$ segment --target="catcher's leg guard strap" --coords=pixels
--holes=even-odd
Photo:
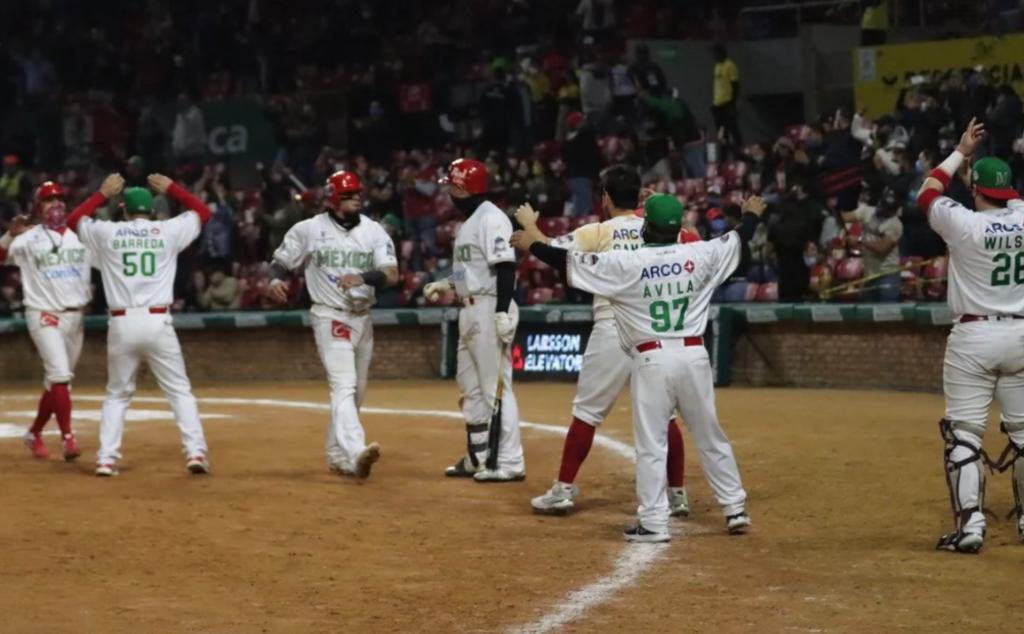
[[[1024,531],[1024,524],[1020,523],[1024,515],[1024,475],[1024,429],[1024,422],[1017,422],[1013,423],[1004,421],[1001,426],[1002,431],[1008,435],[1008,443],[993,468],[998,471],[1003,472],[1012,467],[1012,486],[1015,505],[1007,517],[1018,516],[1018,531]]]
[[[467,445],[468,455],[474,467],[479,467],[486,459],[488,448],[488,439],[489,423],[484,422],[480,423],[467,423],[466,427],[467,435]]]
[[[940,423],[940,430],[945,441],[944,460],[944,467],[956,529],[940,539],[937,548],[955,548],[965,533],[985,533],[985,521],[983,513],[985,477],[983,467],[983,461],[988,462],[987,457],[981,447],[984,426],[951,421],[944,419]]]

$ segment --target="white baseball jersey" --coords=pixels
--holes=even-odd
[[[607,297],[611,303],[619,330],[620,343],[627,350],[644,341],[702,336],[706,329],[708,310],[713,292],[737,267],[741,254],[741,241],[738,233],[732,231],[711,241],[659,246],[646,246],[636,251],[615,251],[602,254],[577,252],[569,254],[567,262],[568,283],[573,287]]]
[[[173,304],[173,287],[176,271],[178,254],[199,236],[202,227],[197,212],[188,211],[168,220],[156,221],[144,218],[116,222],[96,220],[88,216],[81,219],[78,225],[79,238],[93,251],[96,266],[101,272],[108,305],[112,310],[139,307],[163,307]]]
[[[636,250],[643,246],[643,241],[641,232],[644,222],[643,218],[631,213],[612,218],[603,222],[587,224],[578,228],[571,233],[551,240],[550,245],[555,247],[583,252],[601,252],[621,250]],[[595,294],[593,304],[595,321],[613,319],[614,316],[609,299]]]
[[[512,231],[512,224],[504,212],[492,203],[484,201],[462,225],[457,234],[454,244],[453,280],[457,294],[462,298],[479,295],[496,295],[496,274],[492,266],[505,262],[515,262],[515,254],[510,242]]]
[[[344,274],[358,274],[387,267],[397,267],[397,261],[393,242],[381,225],[368,217],[362,215],[358,225],[349,231],[345,229],[324,212],[294,225],[287,233],[282,243],[274,253],[272,260],[291,271],[303,267],[308,289],[314,303],[356,313],[368,311],[375,302],[375,289],[367,284],[346,291],[339,288],[338,282]]]
[[[19,266],[26,307],[43,311],[61,311],[71,308],[80,308],[88,304],[91,298],[90,276],[91,256],[74,231],[66,228],[62,233],[37,225],[13,239],[8,252],[7,262]]]
[[[929,224],[948,244],[950,253],[948,272],[948,304],[954,315],[1024,315],[1024,202],[1017,200],[1009,201],[1006,209],[975,212],[947,197],[940,196],[930,205]]]

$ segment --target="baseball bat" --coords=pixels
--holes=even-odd
[[[502,427],[501,419],[502,411],[502,400],[504,388],[504,362],[510,345],[502,343],[498,366],[498,374],[495,400],[488,432],[488,454],[485,467],[490,470],[496,470],[498,466],[498,459],[500,439]]]

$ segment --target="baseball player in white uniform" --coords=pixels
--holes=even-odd
[[[983,158],[970,165],[971,186],[976,212],[942,195],[964,160],[969,160],[984,134],[983,126],[971,120],[955,151],[928,175],[918,196],[919,207],[927,213],[931,227],[944,238],[949,248],[948,303],[955,322],[948,338],[943,367],[943,379],[946,407],[940,427],[945,442],[944,461],[956,529],[939,538],[937,549],[974,554],[982,548],[986,530],[984,510],[984,461],[1000,472],[1011,468],[1018,534],[1024,542],[1024,461],[1021,457],[1024,452],[1024,204],[1012,187],[1012,175],[1006,163],[996,158]],[[981,445],[993,396],[1000,402],[1002,431],[1008,435],[1008,445],[998,461],[991,463]]]
[[[154,221],[149,218],[153,210],[153,196],[147,188],[133,187],[124,190],[124,211],[128,220],[115,222],[94,220],[91,215],[107,196],[121,191],[95,193],[91,199],[96,204],[77,211],[69,219],[69,226],[77,229],[80,239],[90,250],[101,273],[109,310],[107,345],[108,363],[108,383],[101,413],[99,449],[95,474],[102,477],[117,475],[126,412],[135,391],[138,366],[144,360],[169,401],[180,431],[187,470],[194,474],[206,474],[210,470],[206,441],[170,312],[178,254],[199,236],[202,225],[210,219],[210,211],[203,202],[166,176],[155,174],[148,176],[149,187],[177,201],[186,211],[167,221]]]
[[[65,460],[74,461],[81,454],[71,427],[72,400],[70,394],[70,385],[83,343],[83,310],[91,299],[90,269],[91,256],[75,233],[67,227],[65,193],[59,184],[47,180],[35,192],[35,211],[40,224],[29,227],[24,217],[15,218],[9,233],[0,238],[0,261],[19,266],[25,299],[27,327],[44,365],[44,391],[40,399],[37,417],[23,439],[36,458],[46,459],[50,454],[40,434],[51,416],[55,415],[60,429]],[[108,179],[101,188],[109,191],[116,186],[116,180]]]
[[[572,421],[565,438],[558,478],[546,493],[530,500],[535,513],[565,515],[574,508],[579,491],[575,478],[591,447],[596,429],[606,418],[618,396],[629,381],[631,365],[628,355],[621,347],[611,304],[607,298],[594,296],[594,324],[583,357],[572,413]],[[624,165],[608,167],[602,174],[602,205],[610,218],[604,222],[588,224],[567,235],[549,240],[537,227],[537,213],[528,204],[519,208],[515,217],[531,238],[559,248],[587,252],[598,252],[639,249],[643,244],[641,233],[644,219],[635,213],[639,203],[641,184],[637,169]],[[678,425],[674,420],[669,422],[667,465],[669,505],[672,516],[686,516],[689,512],[689,504],[684,482],[684,442]]]
[[[287,302],[289,271],[302,268],[312,300],[311,318],[315,341],[326,372],[331,392],[331,418],[328,426],[326,452],[329,470],[340,475],[366,478],[381,453],[377,442],[366,443],[364,430],[359,420],[359,410],[365,394],[374,341],[370,309],[375,304],[375,290],[398,282],[398,266],[393,242],[381,225],[360,213],[362,186],[355,172],[339,171],[328,178],[324,192],[326,208],[322,213],[293,225],[273,255],[272,274],[274,278],[267,291],[270,298],[279,303]]]
[[[639,503],[637,524],[623,532],[626,539],[633,542],[669,542],[668,521],[670,516],[666,476],[668,421],[675,410],[679,410],[701,454],[704,472],[726,517],[727,530],[731,533],[745,533],[751,522],[745,508],[746,497],[731,446],[719,424],[715,407],[711,367],[703,340],[711,297],[716,287],[730,276],[741,260],[741,243],[751,240],[765,203],[755,196],[744,203],[744,219],[737,229],[709,242],[677,243],[683,219],[683,207],[674,196],[652,195],[644,205],[643,249],[592,253],[562,250],[517,234],[516,247],[527,247],[535,256],[565,273],[570,286],[610,299],[622,346],[632,360],[631,386],[637,465],[636,483]]]
[[[455,237],[453,277],[426,285],[424,291],[427,298],[434,298],[453,287],[464,306],[459,314],[459,338],[457,362],[457,380],[461,393],[461,405],[466,424],[467,454],[445,470],[447,477],[472,477],[478,482],[502,482],[519,481],[525,479],[525,462],[521,444],[518,407],[512,388],[512,369],[510,347],[518,322],[518,308],[512,299],[515,283],[515,254],[511,246],[512,224],[504,212],[486,199],[487,187],[487,168],[477,160],[459,158],[450,165],[446,180],[454,205],[468,217]]]

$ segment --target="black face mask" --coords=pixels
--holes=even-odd
[[[646,245],[665,244],[672,244],[678,242],[679,231],[671,229],[667,230],[660,228],[656,228],[644,223],[641,233],[643,241]]]
[[[361,219],[361,215],[359,211],[352,212],[351,214],[338,214],[328,208],[328,214],[332,220],[345,229],[350,230],[359,225]]]
[[[463,198],[459,198],[452,196],[450,196],[452,202],[455,207],[467,217],[473,213],[485,199],[483,194],[478,194]]]

